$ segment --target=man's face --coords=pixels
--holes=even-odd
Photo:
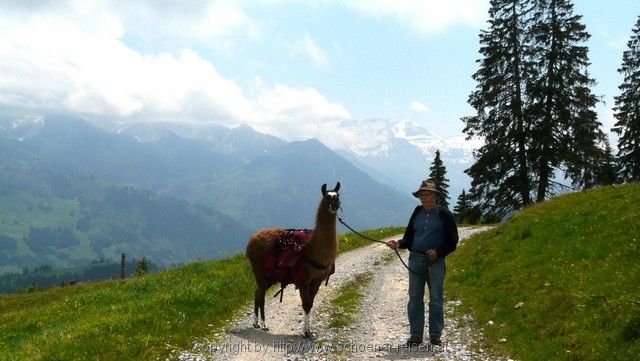
[[[434,208],[436,205],[436,193],[428,191],[420,191],[419,196],[419,198],[423,207],[429,209]]]

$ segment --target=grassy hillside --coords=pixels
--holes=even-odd
[[[241,244],[252,231],[209,208],[129,187],[117,186],[85,176],[69,175],[14,166],[0,166],[0,272],[17,271],[45,264],[56,267],[69,267],[83,265],[102,257],[111,260],[119,260],[120,253],[125,252],[129,258],[146,258],[161,264],[181,263],[201,257],[219,257],[221,251],[231,255],[241,249]]]
[[[58,288],[31,294],[0,296],[0,303],[0,359],[13,360],[78,360],[155,359],[170,352],[173,347],[187,347],[196,335],[206,335],[207,330],[218,329],[237,311],[237,304],[244,304],[253,290],[248,265],[240,255],[226,260],[193,264],[154,275],[123,281],[113,281],[82,285],[68,288]]]
[[[211,337],[218,332],[253,300],[254,283],[249,264],[241,254],[224,260],[196,263],[157,274],[121,281],[101,282],[20,295],[0,296],[0,360],[138,360],[165,359],[173,350],[188,349],[196,338]],[[353,235],[341,237],[341,252],[369,243]],[[397,227],[364,233],[370,237],[381,238],[401,232]]]
[[[457,311],[474,315],[478,326],[483,328],[489,348],[498,353],[503,353],[520,360],[637,360],[640,349],[640,185],[634,184],[592,190],[568,195],[534,206],[519,213],[510,221],[488,233],[466,241],[449,259],[448,299],[462,299],[462,305]]]

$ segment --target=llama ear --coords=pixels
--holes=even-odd
[[[337,182],[336,187],[334,189],[335,193],[336,191],[337,193],[340,188],[340,182]]]
[[[327,187],[326,183],[322,185],[321,190],[323,195],[327,194],[326,193],[326,187]]]

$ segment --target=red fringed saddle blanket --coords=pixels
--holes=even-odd
[[[280,230],[276,237],[273,250],[266,256],[266,264],[267,277],[275,281],[280,282],[283,288],[290,283],[296,284],[303,281],[307,275],[307,261],[304,255],[304,251],[310,240],[314,230],[307,229],[288,229],[284,230]]]

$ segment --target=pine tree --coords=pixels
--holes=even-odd
[[[485,143],[475,154],[476,162],[465,172],[472,177],[473,199],[481,203],[482,209],[503,214],[513,209],[518,209],[531,203],[532,176],[528,151],[535,141],[529,131],[530,120],[527,109],[526,87],[527,79],[531,77],[532,65],[529,61],[531,50],[525,40],[526,31],[530,27],[528,14],[532,6],[530,0],[491,0],[489,29],[480,34],[480,53],[483,57],[479,62],[481,67],[472,77],[478,84],[475,91],[469,96],[469,103],[476,111],[476,115],[463,118],[466,125],[464,131],[470,138],[477,136],[484,138]]]
[[[134,275],[137,276],[142,276],[148,274],[149,268],[148,261],[144,256],[136,265],[136,270]]]
[[[615,97],[614,115],[617,120],[612,130],[620,136],[618,143],[618,155],[622,171],[622,178],[627,181],[640,181],[640,15],[632,31],[632,35],[627,44],[628,48],[623,54],[622,66],[618,70],[624,77],[623,83],[619,87],[621,94]]]
[[[581,16],[573,15],[573,5],[570,0],[491,0],[489,29],[480,34],[480,68],[472,77],[479,83],[469,98],[469,103],[476,111],[476,115],[463,118],[467,138],[482,137],[486,143],[474,153],[476,161],[466,172],[472,177],[473,200],[477,201],[484,214],[499,218],[512,210],[521,208],[531,203],[533,194],[538,202],[555,192],[560,184],[553,181],[557,172],[563,170],[565,178],[570,178],[574,187],[588,188],[595,184],[599,161],[605,157],[603,148],[599,146],[606,139],[594,109],[599,99],[590,91],[595,82],[588,74],[588,48],[584,44],[590,36],[581,22]]]
[[[435,157],[429,169],[430,173],[428,178],[432,180],[436,184],[436,188],[439,192],[437,196],[437,203],[441,206],[448,209],[449,207],[448,198],[449,200],[449,194],[447,189],[449,188],[449,179],[446,178],[446,168],[443,163],[441,159],[439,150],[436,150]]]
[[[464,188],[458,198],[456,206],[454,208],[454,215],[458,222],[461,223],[468,218],[468,215],[472,207],[470,200],[466,193]]]
[[[536,201],[542,201],[554,190],[552,180],[556,171],[564,166],[565,176],[571,178],[574,185],[587,188],[593,185],[594,168],[592,162],[603,154],[598,145],[605,138],[594,109],[598,99],[589,89],[596,81],[589,77],[587,70],[589,63],[587,46],[581,45],[591,37],[581,22],[581,16],[573,14],[573,4],[568,0],[535,0],[531,28],[529,35],[534,55],[532,59],[535,64],[534,76],[530,80],[527,91],[533,106],[530,110],[535,119],[531,129],[537,141],[530,152],[534,170],[538,177]]]
[[[607,140],[605,143],[605,148],[603,152],[603,157],[598,163],[595,175],[595,184],[603,186],[615,184],[619,183],[619,179],[620,169],[619,165],[613,154],[611,147]]]
[[[481,220],[483,216],[482,212],[479,205],[474,205],[470,210],[467,219],[467,223],[471,224],[472,225],[478,224]]]

